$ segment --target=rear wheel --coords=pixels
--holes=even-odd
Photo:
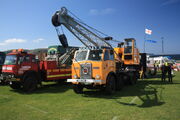
[[[75,93],[80,94],[84,93],[83,92],[83,88],[85,88],[81,85],[73,85],[73,89]]]
[[[123,84],[126,85],[130,85],[131,83],[131,77],[128,75],[126,74],[122,76],[123,80]]]
[[[20,89],[21,87],[21,86],[20,82],[14,81],[13,80],[10,84],[10,87],[14,89]]]
[[[130,78],[130,85],[132,85],[136,84],[137,80],[137,77],[136,72],[133,72],[131,77]]]
[[[34,91],[37,87],[37,81],[35,76],[31,75],[32,76],[28,76],[24,78],[23,85],[23,90],[26,92],[30,92]]]
[[[114,93],[116,88],[115,83],[115,76],[113,75],[109,75],[107,79],[106,89],[105,89],[107,94],[111,95],[112,94]]]

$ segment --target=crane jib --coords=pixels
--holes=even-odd
[[[62,7],[61,10],[57,11],[52,17],[52,24],[56,27],[63,25],[64,26],[79,40],[87,47],[90,46],[94,46],[99,47],[103,46],[110,47],[112,48],[111,44],[108,43],[108,41],[114,39],[111,37],[107,37],[107,34],[106,37],[102,37],[103,33],[91,27],[84,23],[78,18],[68,10],[64,7]],[[60,41],[64,47],[65,46],[68,45],[66,40],[65,35],[60,35],[60,33],[57,33]],[[70,16],[68,13],[72,14],[75,17]],[[59,32],[58,30],[55,31]],[[75,19],[76,18],[78,19]]]

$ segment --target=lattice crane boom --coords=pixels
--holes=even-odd
[[[107,40],[112,40],[112,37],[108,37],[104,38],[100,36],[100,35],[93,31],[97,29],[95,29],[87,25],[81,21],[75,18],[70,16],[68,13],[71,13],[64,7],[62,7],[61,10],[57,11],[56,12],[52,17],[52,23],[56,28],[56,30],[59,36],[60,33],[58,27],[62,25],[63,25],[79,40],[87,47],[93,46],[98,47],[108,47],[112,48],[111,44],[108,43]]]

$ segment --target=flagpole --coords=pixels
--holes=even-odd
[[[164,37],[161,37],[162,41],[162,54],[164,54]]]
[[[145,32],[144,39],[144,54],[146,52],[145,47],[146,38],[146,34]]]

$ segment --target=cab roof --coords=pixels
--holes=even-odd
[[[18,52],[13,52],[6,54],[9,55],[35,55],[30,53],[24,52],[20,52],[16,51]]]

